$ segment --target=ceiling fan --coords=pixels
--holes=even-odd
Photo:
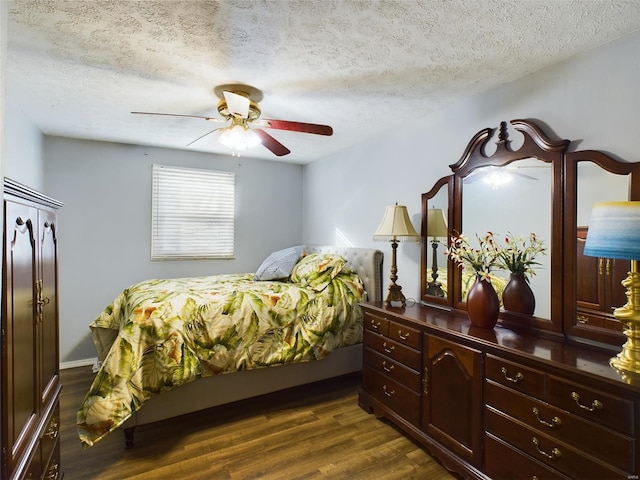
[[[195,139],[186,146],[189,146],[215,132],[220,132],[219,142],[233,150],[233,155],[238,155],[238,152],[254,147],[261,143],[276,156],[288,155],[291,151],[262,128],[267,128],[328,136],[333,134],[332,126],[283,120],[267,119],[260,119],[261,111],[257,101],[251,100],[251,93],[257,100],[261,99],[261,92],[255,88],[244,85],[225,85],[213,89],[221,98],[217,105],[217,109],[222,118],[194,115],[135,111],[131,114],[159,115],[202,119],[207,121],[223,123],[231,122],[228,125],[214,129]]]
[[[464,183],[469,184],[482,180],[494,190],[512,181],[516,177],[520,179],[537,181],[538,178],[519,172],[519,167],[503,167],[487,166],[474,170],[464,179]]]

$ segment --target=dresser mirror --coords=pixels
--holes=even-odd
[[[501,310],[499,322],[507,326],[545,331],[550,335],[562,335],[578,341],[618,348],[624,341],[621,324],[612,316],[612,309],[626,304],[626,294],[621,284],[629,269],[629,262],[588,257],[582,254],[593,203],[609,201],[640,200],[640,162],[629,163],[595,150],[567,152],[570,141],[551,139],[537,124],[527,120],[514,120],[507,124],[503,122],[498,129],[483,129],[471,139],[459,161],[451,165],[452,175],[440,179],[423,198],[421,293],[423,303],[444,305],[454,310],[466,311],[465,275],[444,255],[438,255],[437,279],[444,287],[444,297],[429,289],[432,265],[432,238],[427,230],[428,210],[448,207],[447,215],[449,236],[459,231],[476,245],[475,236],[491,231],[502,241],[507,233],[522,238],[532,232],[542,239],[548,248],[546,255],[537,258],[541,264],[529,281],[537,302],[532,316]],[[493,271],[504,280],[510,272]],[[510,176],[510,182],[501,183],[504,176]],[[441,242],[438,246],[438,252],[446,250]]]
[[[541,240],[548,249],[551,244],[552,210],[552,170],[549,164],[534,158],[526,158],[502,167],[489,166],[477,168],[462,179],[462,233],[474,243],[476,236],[483,237],[488,231],[493,232],[498,242],[504,242],[505,235],[509,234],[516,238],[528,239],[532,232]],[[535,316],[547,319],[551,319],[551,276],[550,259],[548,255],[541,255],[536,259],[540,264],[535,269],[535,275],[529,276],[529,284],[535,296]],[[498,269],[492,272],[494,286],[500,299],[502,290],[510,278],[510,272]],[[473,272],[463,272],[462,287],[458,301],[464,301],[467,290],[473,280]]]
[[[562,159],[569,142],[565,140],[551,140],[532,122],[514,119],[508,126],[504,121],[498,129],[486,129],[479,132],[471,139],[459,161],[450,166],[453,172],[446,183],[442,178],[437,184],[447,185],[451,196],[449,215],[449,235],[459,231],[475,244],[475,236],[491,231],[501,239],[509,233],[516,237],[527,237],[532,232],[544,239],[548,254],[539,258],[541,265],[530,282],[536,298],[536,308],[533,316],[501,310],[500,323],[561,333],[562,327],[562,300],[561,291],[562,249],[561,209],[562,199]],[[447,279],[448,289],[446,304],[455,310],[466,310],[466,291],[469,285],[469,274],[462,272],[448,259]],[[426,278],[429,269],[428,252],[429,237],[423,237],[422,275]],[[443,303],[427,293],[427,282],[422,281],[422,299],[424,303]],[[496,276],[507,280],[510,273],[497,271]],[[501,183],[506,177],[510,178],[509,182]],[[434,187],[430,192],[434,196]],[[423,229],[426,221],[423,217]]]
[[[422,248],[422,257],[424,264],[421,270],[421,287],[423,301],[445,305],[450,304],[448,292],[451,288],[451,281],[452,277],[449,273],[450,263],[446,255],[448,241],[452,195],[452,175],[439,180],[430,191],[422,195],[422,226],[421,235],[423,239]]]
[[[565,287],[567,294],[567,304],[564,329],[567,335],[620,346],[624,341],[621,323],[614,319],[612,313],[613,309],[622,306],[626,303],[626,292],[620,281],[625,279],[630,268],[630,261],[590,257],[583,255],[584,243],[587,234],[591,211],[595,203],[617,201],[640,200],[640,163],[623,162],[597,151],[581,151],[567,154],[566,169],[567,173],[566,204],[571,207],[567,209],[565,236],[567,252],[572,252],[566,257],[565,270],[575,274],[566,277],[576,280],[571,289]]]

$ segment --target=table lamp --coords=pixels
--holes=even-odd
[[[401,291],[402,287],[395,283],[397,279],[396,253],[398,241],[419,241],[419,235],[415,230],[411,222],[407,210],[405,206],[396,205],[386,207],[384,216],[378,228],[374,234],[374,240],[385,241],[390,241],[392,248],[391,271],[389,290],[384,305],[389,306],[393,302],[401,302],[402,306],[406,306],[406,300]]]
[[[437,250],[440,242],[438,238],[447,238],[448,234],[448,228],[443,209],[432,208],[427,211],[427,227],[426,232],[428,236],[432,237],[431,245],[432,247],[432,267],[431,272],[432,280],[427,283],[426,294],[439,297],[445,296],[441,283],[437,281],[438,276],[437,255]]]
[[[585,255],[604,258],[631,260],[631,270],[622,284],[626,289],[627,303],[623,306],[615,309],[613,313],[614,317],[625,325],[624,333],[627,338],[621,352],[610,360],[610,365],[621,373],[629,372],[640,375],[640,273],[638,269],[638,261],[640,257],[640,201],[628,201],[626,202],[616,202],[596,203],[593,208],[587,234],[584,251]]]

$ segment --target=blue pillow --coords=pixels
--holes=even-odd
[[[304,246],[295,246],[289,248],[277,251],[272,253],[266,258],[258,269],[253,280],[269,280],[284,279],[290,276],[291,272],[303,253]]]

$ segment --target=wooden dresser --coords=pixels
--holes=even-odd
[[[640,474],[640,385],[632,385],[608,365],[611,352],[497,326],[494,330],[472,328],[466,315],[430,306],[385,307],[382,302],[363,303],[365,317],[363,386],[359,395],[359,403],[365,410],[387,418],[422,445],[449,469],[465,478],[518,479],[638,479]]]
[[[57,236],[56,211],[62,204],[18,183],[4,179],[4,241],[2,317],[1,394],[0,440],[1,450],[0,479],[39,479],[54,480],[62,478],[59,437],[60,425],[59,398],[61,387],[59,380],[58,285]]]

